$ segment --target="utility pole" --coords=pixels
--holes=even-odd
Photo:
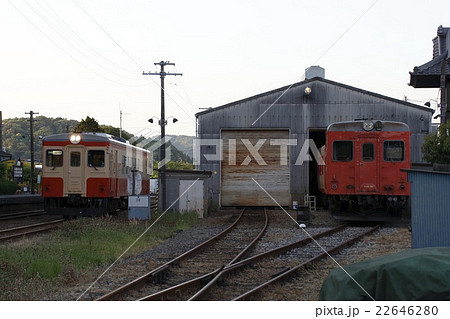
[[[122,138],[122,133],[123,129],[122,122],[123,115],[127,115],[131,113],[123,113],[121,109],[120,111],[120,124],[119,133],[120,131],[119,135],[120,133],[119,137]]]
[[[30,190],[31,194],[34,194],[34,171],[35,167],[34,158],[34,139],[33,122],[34,120],[32,115],[39,114],[32,111],[28,112],[30,113],[24,113],[30,115],[30,119],[28,120],[30,123],[30,144],[31,160],[30,179]]]
[[[2,111],[0,111],[0,151],[4,150],[3,149],[3,143],[2,145],[3,141],[2,130],[3,130],[2,119]]]
[[[164,71],[164,67],[168,65],[174,66],[176,64],[168,62],[161,61],[153,64],[160,66],[160,73],[153,73],[149,72],[147,73],[143,72],[143,75],[159,75],[161,80],[161,117],[159,122],[161,129],[161,141],[164,142],[165,136],[165,125],[168,123],[165,119],[165,99],[164,80],[166,75],[172,75],[176,76],[178,75],[182,76],[182,73],[168,73]],[[162,165],[159,171],[160,189],[160,193],[161,205],[159,205],[161,213],[165,211],[166,203],[166,170],[165,165]],[[160,163],[165,159],[165,145],[162,144],[160,147]]]
[[[120,110],[120,134],[119,132],[120,136],[118,137],[122,138],[122,110]]]

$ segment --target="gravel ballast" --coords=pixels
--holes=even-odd
[[[319,291],[323,281],[331,270],[339,266],[335,262],[344,265],[410,248],[411,243],[411,234],[405,225],[383,226],[380,230],[333,256],[335,261],[329,258],[320,261],[300,272],[299,276],[281,284],[275,284],[258,296],[258,300],[318,300]],[[229,226],[239,214],[240,210],[236,209],[226,209],[202,220],[195,226],[187,230],[179,232],[163,243],[149,250],[136,255],[126,257],[115,265],[84,294],[81,300],[92,300],[144,274],[180,254],[190,249]],[[271,210],[273,228],[270,228],[250,256],[307,236],[287,214],[280,210]],[[51,293],[43,299],[52,300],[76,300],[99,276],[107,268],[91,271],[69,285]],[[312,212],[311,222],[306,229],[311,234],[317,233],[327,228],[335,227],[339,223],[331,218],[328,212],[324,211]],[[290,215],[295,219],[295,212],[289,211]]]

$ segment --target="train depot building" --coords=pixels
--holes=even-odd
[[[213,172],[207,182],[207,199],[212,209],[228,206],[291,206],[293,202],[303,203],[306,195],[319,195],[317,183],[317,162],[321,160],[317,150],[325,144],[325,133],[328,126],[334,122],[351,121],[361,119],[405,122],[411,130],[411,163],[423,163],[421,148],[424,138],[431,130],[432,109],[413,104],[329,80],[324,78],[324,69],[314,65],[306,70],[304,81],[214,108],[197,113],[197,135],[194,153],[194,162],[197,169]]]

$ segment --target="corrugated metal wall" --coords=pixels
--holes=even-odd
[[[430,130],[432,113],[429,109],[327,80],[317,78],[294,85],[279,99],[280,95],[287,87],[268,92],[210,110],[198,113],[198,130],[197,139],[220,139],[220,130],[225,129],[241,128],[260,129],[274,128],[281,129],[288,129],[290,133],[289,138],[297,140],[297,145],[290,147],[290,185],[291,199],[302,202],[304,194],[308,193],[309,181],[309,173],[308,161],[300,165],[294,165],[308,136],[308,128],[326,128],[329,124],[339,121],[350,121],[362,118],[379,119],[405,122],[409,125],[412,132],[411,143],[412,147],[410,159],[414,162],[422,162],[421,145],[424,137]],[[211,178],[209,188],[213,201],[213,206],[219,206],[220,190],[220,161],[207,161],[202,154],[215,153],[214,147],[203,146],[200,151],[199,170],[209,170],[216,173]],[[311,87],[311,95],[305,95],[304,91],[306,87]],[[276,99],[276,104],[271,106]]]
[[[447,195],[450,188],[450,173],[446,173],[430,171],[408,171],[408,181],[411,182],[411,215],[412,237],[412,248],[450,246],[450,196]]]

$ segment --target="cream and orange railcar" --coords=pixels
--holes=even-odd
[[[135,195],[144,195],[149,194],[149,178],[153,170],[153,160],[151,152],[128,143],[124,140],[104,133],[68,133],[49,136],[43,139],[42,158],[43,165],[42,174],[42,196],[44,197],[45,209],[49,214],[67,216],[78,216],[83,215],[92,216],[115,212],[119,208],[125,206],[127,197],[133,193],[133,184]]]

